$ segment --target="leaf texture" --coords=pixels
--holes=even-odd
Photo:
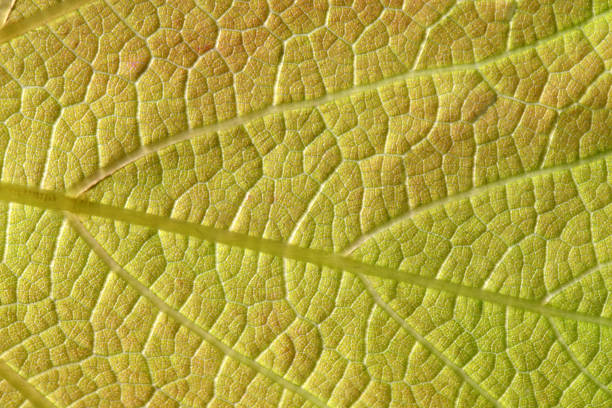
[[[612,73],[612,12],[608,1],[444,1],[347,1],[63,0],[17,0],[0,37],[0,406],[15,407],[612,407]]]
[[[11,12],[14,2],[14,0],[3,0],[1,1],[0,2],[0,28],[5,23],[8,18],[10,12]]]

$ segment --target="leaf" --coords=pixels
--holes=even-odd
[[[612,302],[612,101],[612,13],[606,1],[414,1],[354,2],[302,0],[292,2],[236,1],[19,1],[0,34],[0,405],[8,407],[226,407],[609,407],[612,402]]]
[[[0,27],[5,23],[13,6],[14,2],[14,0],[0,0]]]

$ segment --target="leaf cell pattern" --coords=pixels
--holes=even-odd
[[[16,0],[0,36],[0,403],[1,407],[612,407],[612,353],[612,4],[602,0],[237,1],[179,0]]]

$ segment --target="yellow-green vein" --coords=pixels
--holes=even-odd
[[[106,251],[89,232],[75,215],[69,212],[63,212],[70,224],[80,236],[103,261],[110,267],[112,271],[124,280],[141,295],[148,300],[160,310],[225,354],[266,377],[288,390],[297,394],[317,407],[327,408],[326,404],[313,394],[277,374],[270,369],[243,355],[230,347],[178,311],[174,309],[152,291],[124,269]]]
[[[56,408],[56,406],[31,384],[8,364],[0,358],[0,377],[9,383],[14,388],[18,391],[36,408]]]
[[[579,312],[564,310],[542,304],[538,301],[519,298],[437,279],[409,273],[401,270],[364,263],[358,260],[339,254],[301,247],[276,241],[159,216],[70,197],[62,193],[3,183],[0,186],[0,199],[49,209],[102,217],[124,222],[196,237],[210,241],[257,251],[340,270],[400,281],[491,302],[524,309],[549,316],[562,317],[604,325],[612,327],[612,319],[604,317],[590,315]],[[591,163],[594,159],[580,163],[585,164]]]

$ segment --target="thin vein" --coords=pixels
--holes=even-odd
[[[49,400],[30,383],[8,364],[4,360],[0,359],[0,377],[9,383],[14,389],[18,391],[36,408],[56,408],[56,405]]]
[[[17,22],[8,24],[0,29],[0,44],[11,40],[34,29],[38,28],[67,15],[81,7],[93,1],[94,0],[63,0],[61,2],[34,13],[30,16]]]
[[[299,395],[317,407],[328,408],[326,404],[314,395],[297,385],[287,380],[274,372],[228,346],[216,337],[178,311],[173,308],[144,285],[139,280],[122,268],[88,231],[75,214],[64,212],[65,216],[75,230],[99,257],[110,267],[112,271],[124,280],[142,296],[148,300],[160,310],[225,354],[266,377],[288,390]]]
[[[263,109],[222,121],[217,122],[194,129],[189,129],[176,135],[141,147],[123,156],[119,159],[99,169],[89,176],[84,178],[69,189],[70,194],[79,195],[86,191],[124,167],[146,156],[157,152],[169,146],[183,142],[208,133],[225,131],[245,124],[251,121],[273,114],[281,114],[291,111],[305,109],[312,109],[323,104],[350,97],[356,94],[372,91],[384,86],[416,77],[436,75],[460,71],[479,70],[482,66],[535,49],[542,44],[553,41],[572,31],[581,31],[581,27],[598,18],[602,18],[612,13],[611,9],[585,20],[579,24],[559,31],[548,37],[540,39],[530,44],[499,54],[493,55],[474,63],[463,64],[425,69],[411,70],[370,83],[327,94],[317,98],[278,105],[271,105]]]
[[[582,365],[566,343],[557,328],[553,320],[547,317],[548,324],[549,323],[554,334],[558,342],[568,355],[572,361],[577,367],[581,373],[591,380],[594,384],[612,398],[612,391],[607,386],[602,383]]]
[[[286,243],[174,219],[71,197],[59,192],[39,189],[6,183],[0,183],[0,200],[19,203],[57,211],[65,211],[100,217],[199,238],[204,240],[292,259],[338,270],[390,279],[495,303],[522,309],[549,316],[561,317],[603,325],[612,327],[612,319],[606,317],[590,315],[579,312],[560,309],[532,300],[497,293],[477,288],[410,273],[406,271],[365,263],[338,253],[332,253],[321,250],[306,248]]]
[[[547,294],[542,300],[542,304],[547,304],[557,295],[578,282],[605,267],[612,266],[612,261],[596,265],[590,268],[574,278],[563,284]]]
[[[576,161],[556,166],[547,167],[501,179],[494,182],[485,184],[474,188],[433,201],[410,210],[379,225],[375,228],[362,235],[349,244],[344,251],[350,254],[364,243],[364,242],[383,231],[388,229],[395,225],[403,222],[419,214],[430,210],[435,207],[442,206],[448,203],[463,200],[495,188],[503,186],[522,180],[552,173],[566,171],[583,165],[587,165],[606,158],[610,156],[612,151],[604,151],[595,155]]]
[[[440,351],[423,336],[413,328],[402,318],[395,311],[391,306],[384,302],[376,290],[371,284],[366,276],[359,274],[358,276],[377,305],[393,318],[404,330],[417,340],[420,344],[437,357],[447,366],[457,374],[461,379],[467,383],[495,407],[502,408],[503,406],[484,389],[459,366],[453,362]]]
[[[14,5],[15,0],[0,0],[0,27],[5,24],[6,21]]]

